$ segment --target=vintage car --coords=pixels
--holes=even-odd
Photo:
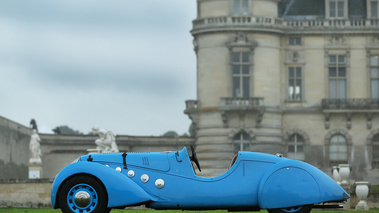
[[[121,208],[140,205],[155,209],[171,209],[194,210],[225,209],[231,211],[258,211],[266,208],[270,213],[291,212],[310,212],[315,203],[323,207],[332,203],[347,201],[349,194],[327,175],[313,166],[303,162],[289,159],[276,155],[242,151],[233,159],[229,170],[220,176],[208,178],[197,176],[191,161],[195,162],[200,171],[200,166],[194,150],[191,145],[192,154],[190,158],[185,146],[181,151],[169,152],[135,153],[113,153],[84,155],[58,173],[53,183],[51,193],[51,200],[54,208],[61,208],[62,212],[79,212],[84,213],[97,212],[101,213],[108,212],[113,208]]]

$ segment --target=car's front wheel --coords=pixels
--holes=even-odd
[[[271,213],[309,213],[312,209],[313,205],[306,205],[302,206],[296,206],[287,208],[277,209],[268,209],[268,212]]]
[[[107,208],[108,199],[106,190],[100,181],[95,178],[91,176],[83,175],[79,175],[68,179],[62,184],[61,189],[59,193],[59,201],[60,207],[63,213],[101,213],[108,212],[112,209]]]

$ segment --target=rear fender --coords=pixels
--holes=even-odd
[[[332,179],[324,173],[316,168],[304,162],[293,160],[286,160],[276,164],[270,168],[262,178],[260,182],[258,198],[260,207],[263,209],[270,209],[281,208],[325,202],[330,201],[341,201],[350,196]]]
[[[80,161],[79,162],[71,164],[66,167],[59,172],[54,181],[52,186],[51,195],[51,199],[53,207],[57,209],[57,195],[60,187],[62,183],[70,177],[77,175],[84,174],[91,175],[99,179],[105,187],[108,195],[108,207],[126,206],[145,202],[154,199],[149,195],[140,187],[129,178],[121,173],[115,170],[104,165],[92,162]]]

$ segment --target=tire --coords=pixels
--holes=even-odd
[[[286,208],[280,209],[268,209],[268,212],[271,213],[309,213],[312,209],[313,205],[306,205],[302,206],[298,206]]]
[[[60,207],[63,213],[101,213],[108,212],[112,209],[107,208],[108,198],[107,193],[104,187],[101,182],[97,179],[91,176],[84,175],[80,175],[67,179],[62,185],[59,194],[59,201]]]

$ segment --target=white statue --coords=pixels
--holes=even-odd
[[[119,152],[118,147],[116,143],[114,134],[110,131],[104,130],[105,129],[100,129],[97,127],[93,127],[92,130],[94,134],[98,134],[100,137],[98,140],[97,138],[95,142],[97,146],[97,151],[102,153]]]
[[[40,147],[40,138],[36,130],[34,129],[32,134],[31,137],[30,141],[30,145],[29,147],[32,154],[32,155],[29,161],[31,163],[41,163],[41,157],[42,155]]]

